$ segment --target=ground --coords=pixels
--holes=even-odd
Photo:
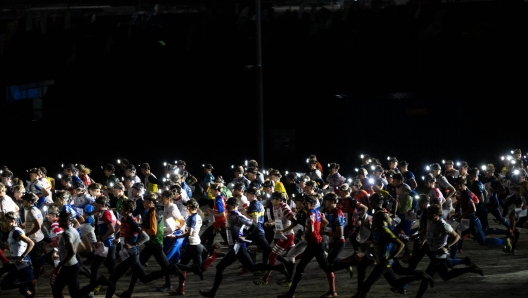
[[[464,244],[464,251],[459,257],[468,256],[484,270],[484,277],[477,274],[467,274],[446,282],[435,276],[435,287],[428,289],[424,297],[444,298],[449,297],[467,298],[474,297],[526,297],[528,289],[528,231],[523,229],[516,255],[506,254],[498,247],[483,247],[473,240],[466,240]],[[240,276],[236,274],[239,268],[238,262],[225,270],[224,278],[216,297],[240,296],[249,292],[253,298],[273,297],[288,290],[275,283],[284,277],[275,271],[267,286],[256,286],[251,281],[259,277],[249,273]],[[295,297],[307,298],[312,297],[318,297],[327,291],[328,287],[325,275],[314,260],[308,265],[303,278],[296,292]],[[200,297],[198,289],[211,289],[213,282],[217,260],[204,274],[203,282],[195,275],[189,273],[186,284],[185,297]],[[338,295],[342,297],[350,297],[357,291],[357,279],[355,275],[352,280],[345,269],[336,273],[336,284]],[[147,284],[138,283],[135,287],[134,297],[168,296],[168,294],[156,292],[156,287],[162,286],[164,281],[160,280]],[[385,279],[381,279],[372,287],[369,297],[396,297],[402,295],[392,293]],[[51,290],[48,280],[40,277],[37,290],[37,297],[51,297]],[[125,275],[118,281],[116,293],[124,291],[128,285],[130,277]],[[0,291],[2,297],[19,297],[17,290]],[[418,288],[418,283],[410,285],[406,296],[413,298]],[[146,270],[148,272],[157,268],[156,261],[152,257]],[[342,255],[347,256],[351,254],[352,247],[348,244]],[[89,281],[86,277],[80,276],[80,286],[86,285]],[[419,265],[418,269],[424,270],[428,263],[425,258]],[[490,224],[494,227],[501,228],[492,221],[490,216]],[[175,276],[171,281],[176,285],[179,279]],[[95,297],[104,297],[104,289]],[[99,272],[106,274],[106,269],[102,268]],[[370,267],[366,274],[370,273]]]

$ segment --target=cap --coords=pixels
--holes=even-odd
[[[140,166],[141,169],[150,169],[150,167],[149,163],[142,163]]]
[[[139,190],[143,190],[144,188],[144,187],[143,183],[139,182],[138,183],[134,183],[132,187],[134,189]]]
[[[80,182],[74,182],[72,186],[72,189],[81,189],[81,190],[85,189],[85,187],[84,183]]]
[[[203,165],[203,168],[212,170],[215,168],[210,164],[207,164]]]
[[[234,184],[233,189],[242,190],[245,188],[244,184],[240,182],[238,182]]]
[[[83,209],[84,214],[91,215],[92,215],[95,209],[92,205],[86,205]]]
[[[446,160],[445,163],[445,165],[452,165],[450,166],[454,165],[454,162],[451,160]]]
[[[226,205],[234,206],[238,206],[238,202],[236,198],[234,197],[232,197],[228,199],[226,203]]]
[[[350,191],[350,187],[347,183],[345,183],[343,184],[339,187],[340,192],[341,191],[351,192]]]
[[[305,202],[312,204],[315,204],[317,202],[317,198],[315,196],[311,195],[307,195],[306,197],[305,195]]]
[[[282,176],[278,170],[274,170],[270,171],[269,175],[271,176],[275,176],[279,178],[279,179],[283,177]]]
[[[259,192],[258,191],[256,187],[251,187],[247,189],[246,193],[247,193],[255,195]]]
[[[317,160],[315,159],[310,159],[308,162],[308,164],[317,164]]]
[[[431,165],[430,164],[430,169],[433,170],[441,170],[441,168],[440,164],[436,163],[435,163]]]
[[[194,199],[192,199],[188,201],[185,205],[185,206],[189,208],[198,209],[200,207],[198,202]]]
[[[176,165],[181,165],[186,166],[186,162],[182,160],[178,160],[176,163]]]
[[[125,185],[124,187],[123,183],[119,182],[115,184],[114,183],[113,189],[119,189],[124,191],[125,189]]]
[[[109,205],[109,201],[107,197],[103,196],[101,196],[96,199],[95,203],[101,205]]]

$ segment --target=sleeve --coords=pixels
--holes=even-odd
[[[196,226],[196,216],[199,216],[197,215],[195,216],[191,216],[188,218],[187,227],[190,229],[194,230]]]
[[[225,212],[224,206],[223,199],[215,199],[215,203],[216,209],[217,209],[219,213],[224,212]]]
[[[129,225],[132,232],[136,233],[140,231],[141,229],[140,225],[138,223],[135,219],[129,218]]]
[[[336,227],[341,226],[345,226],[345,220],[343,212],[340,209],[337,215],[335,225]]]
[[[248,199],[244,196],[243,195],[241,199],[242,207],[244,207],[244,208],[249,206],[249,203]]]
[[[23,235],[24,237],[24,233],[21,229],[19,230],[20,229],[15,229],[14,233],[13,231],[13,236],[12,236],[16,241],[20,241],[22,237]]]
[[[183,217],[182,216],[179,210],[176,205],[172,204],[170,205],[171,211],[171,216],[176,219],[179,220]]]
[[[112,217],[110,211],[111,213],[111,211],[106,210],[103,214],[101,218],[104,223],[106,224],[113,223]]]
[[[248,218],[243,215],[239,213],[237,213],[239,222],[240,223],[247,226],[252,226],[253,224],[253,220]]]
[[[450,224],[446,223],[448,222],[443,221],[443,225],[446,233],[451,234],[453,230],[453,229]]]

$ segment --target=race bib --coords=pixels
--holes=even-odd
[[[282,220],[278,219],[276,220],[275,221],[275,228],[277,231],[281,231],[285,229],[284,228],[283,225]]]

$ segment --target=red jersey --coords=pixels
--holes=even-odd
[[[364,205],[368,207],[369,207],[369,197],[368,193],[364,190],[358,190],[354,195],[354,199]]]
[[[358,208],[362,206],[362,204],[356,200],[350,197],[344,199],[340,199],[338,205],[337,203],[337,208],[341,209],[343,213],[346,222],[345,227],[345,238],[349,237],[355,232],[356,228],[356,219],[354,214]]]
[[[305,225],[306,225],[306,231],[308,230],[307,227],[311,226],[312,232],[308,233],[308,231],[305,235],[306,240],[309,246],[310,245],[316,245],[321,243],[322,242],[322,238],[320,234],[320,232],[321,222],[324,217],[325,216],[318,211],[319,210],[312,209],[307,212],[307,217]]]

